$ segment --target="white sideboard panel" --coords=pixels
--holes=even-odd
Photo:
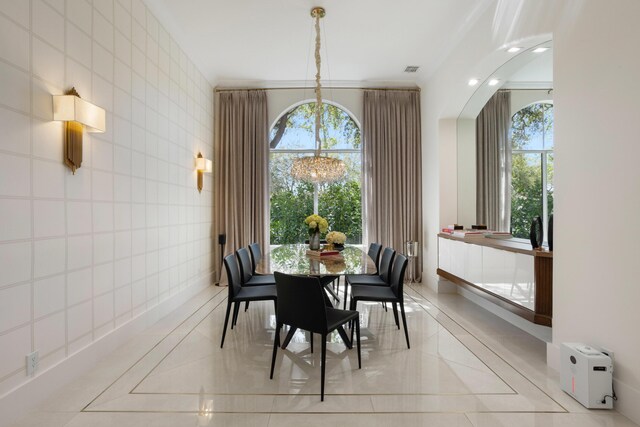
[[[438,238],[438,264],[439,268],[446,271],[451,272],[451,248],[452,240],[442,238]]]

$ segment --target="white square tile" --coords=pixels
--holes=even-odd
[[[98,202],[93,202],[93,232],[104,232],[113,230],[113,207],[112,203]]]
[[[136,255],[144,253],[146,249],[146,229],[137,229],[132,232],[132,254]]]
[[[130,230],[132,227],[132,209],[130,203],[117,203],[114,207],[114,229],[119,231],[126,230]]]
[[[66,232],[65,228],[65,205],[64,201],[48,201],[34,200],[34,237],[39,238],[47,237],[64,236]]]
[[[131,148],[131,141],[132,135],[131,124],[129,120],[126,120],[116,116],[114,119],[114,143],[123,147],[127,148]]]
[[[132,83],[131,84],[132,77],[132,72],[130,66],[120,60],[116,60],[114,70],[114,84],[126,92],[130,94]]]
[[[94,2],[94,6],[99,13],[103,16],[110,22],[114,21],[113,20],[114,8],[114,0],[98,0],[100,1]]]
[[[76,25],[88,34],[92,34],[92,9],[90,4],[83,0],[66,0],[67,17],[69,21]]]
[[[91,331],[93,323],[93,316],[92,301],[88,301],[77,306],[67,309],[67,319],[68,339],[70,342]]]
[[[114,74],[114,59],[113,55],[110,50],[108,50],[98,43],[94,42],[93,45],[93,71],[102,77],[109,82],[113,82]]]
[[[37,319],[65,308],[65,282],[66,278],[64,274],[34,282],[34,318]]]
[[[159,264],[158,253],[159,252],[155,251],[146,254],[146,274],[148,275],[155,274],[157,273],[159,269]]]
[[[139,255],[135,255],[132,259],[132,281],[136,281],[144,279],[146,276],[146,255],[143,254]]]
[[[146,99],[146,81],[144,77],[140,74],[134,70],[132,74],[132,95],[135,100],[139,101],[138,105],[144,106],[141,108],[136,108],[136,102],[133,103],[132,116],[132,121],[142,126],[145,126],[146,119],[145,116],[135,113],[146,112],[146,107],[145,103]]]
[[[15,1],[7,0],[0,3],[1,11],[27,29],[30,28],[30,3],[23,1]]]
[[[113,171],[113,145],[109,142],[104,141],[95,136],[92,140],[91,148],[93,152],[92,165],[93,169],[99,169],[103,171]],[[99,180],[94,171],[94,186],[96,180]],[[94,187],[94,199],[96,195]]]
[[[82,98],[92,99],[92,81],[91,83],[92,76],[91,71],[87,66],[91,66],[91,64],[82,64],[68,57],[66,59],[66,74],[65,87],[75,87]]]
[[[73,25],[67,25],[66,54],[85,66],[90,66],[92,59],[92,42],[90,37],[78,28]]]
[[[45,121],[53,121],[52,96],[54,94],[62,94],[64,89],[52,83],[37,78],[33,78],[31,88],[32,115]]]
[[[2,220],[0,223],[0,240],[7,240],[26,239],[31,237],[31,205],[29,200],[11,199],[0,199],[0,217]]]
[[[116,2],[114,6],[114,11],[115,25],[119,32],[121,32],[123,36],[130,40],[131,38],[131,16],[129,12],[123,6]]]
[[[147,280],[143,279],[132,283],[132,305],[134,308],[139,306],[142,304],[146,303],[147,298],[146,297],[146,281]]]
[[[144,204],[136,204],[138,203],[132,205],[132,229],[138,229],[146,227],[146,208]]]
[[[65,0],[44,0],[44,1],[56,10],[59,14],[64,15],[65,11]]]
[[[66,330],[65,325],[65,312],[61,312],[36,322],[34,325],[34,339],[35,347],[39,352],[41,357],[45,356],[49,353],[65,345],[65,334]]]
[[[132,127],[132,149],[142,154],[145,152],[146,138],[146,132],[143,127],[134,124]],[[132,164],[136,166],[132,171],[132,175],[136,176],[145,177],[144,173],[145,161],[139,161],[139,159],[134,158]],[[133,98],[132,104],[134,107],[132,111],[132,118],[140,111],[144,111],[144,106],[144,104]],[[137,109],[138,105],[143,106],[143,109]]]
[[[132,178],[132,201],[138,203],[146,203],[146,180],[139,178]],[[138,153],[133,152],[134,159]],[[134,220],[134,225],[136,222]],[[135,158],[134,163],[135,165]]]
[[[31,271],[32,257],[31,242],[22,242],[20,243],[10,243],[0,244],[0,270],[2,273],[0,276],[0,286],[2,286],[31,279]]]
[[[32,130],[33,132],[33,152],[34,156],[44,158],[58,162],[63,162],[63,122],[57,121],[44,121],[34,117]],[[28,143],[25,144],[28,148]]]
[[[33,163],[33,180],[33,191],[35,197],[52,198],[65,198],[65,175],[66,171],[63,162],[55,163],[50,161],[34,160]]]
[[[106,323],[102,325],[96,326],[93,333],[94,333],[94,339],[99,339],[104,336],[111,332],[114,328],[114,323],[116,322],[112,319],[106,322]]]
[[[91,172],[89,169],[82,168],[76,170],[75,174],[72,174],[70,170],[66,172],[65,179],[66,177],[66,181],[67,199],[91,200],[91,181],[92,183]]]
[[[114,90],[114,114],[118,115],[119,117],[127,120],[131,120],[132,114],[132,100],[130,94],[116,87]]]
[[[0,15],[0,57],[25,70],[29,70],[29,32],[11,21]]]
[[[0,289],[0,333],[30,321],[31,295],[31,285],[29,283],[2,289]]]
[[[112,53],[114,50],[114,46],[113,25],[105,19],[102,15],[98,13],[94,13],[93,31],[93,35],[94,41],[98,43],[105,49]],[[96,46],[94,42],[94,51],[95,53]],[[93,71],[97,71],[95,67]]]
[[[32,5],[32,12],[33,32],[43,39],[47,41],[60,50],[64,52],[64,18],[50,6],[40,0],[33,0]]]
[[[119,260],[115,262],[115,268],[114,287],[119,288],[127,284],[131,283],[132,271],[132,261],[130,257]]]
[[[87,267],[92,265],[92,256],[93,240],[92,236],[88,235],[86,236],[76,236],[68,238],[68,250],[67,269],[72,270]]]
[[[0,152],[0,196],[30,196],[30,163],[28,158],[9,155]]]
[[[8,374],[20,368],[26,368],[25,355],[31,352],[31,326],[29,325],[24,327],[0,336],[0,348],[4,349],[0,353],[0,376],[4,377]]]
[[[114,319],[114,296],[112,292],[100,296],[94,297],[94,323],[95,327],[101,326],[110,321]]]
[[[120,288],[115,291],[115,316],[117,317],[122,315],[125,313],[130,311],[132,307],[131,304],[132,292],[130,283],[129,284]]]
[[[93,272],[93,291],[94,295],[101,295],[107,292],[113,291],[114,287],[114,268],[113,263],[107,263],[101,265],[95,266]]]
[[[67,273],[67,305],[71,306],[90,299],[92,298],[92,270],[90,267],[85,269]]]
[[[0,128],[3,132],[3,136],[0,140],[0,149],[20,154],[30,154],[30,145],[31,125],[29,116],[11,111],[4,108],[0,108]]]
[[[4,62],[0,61],[0,76],[3,76],[0,80],[0,103],[26,113],[30,113],[30,77],[27,73],[11,66]]]
[[[158,274],[153,275],[148,277],[146,281],[147,295],[147,301],[152,303],[154,306],[157,302],[157,298],[159,294],[159,283]]]
[[[114,150],[115,151],[114,166],[114,171],[121,174],[130,175],[131,173],[131,150],[122,147],[116,146]]]
[[[94,200],[103,201],[113,201],[113,174],[108,172],[102,172],[94,169],[92,182],[93,186],[93,196]]]
[[[114,201],[119,202],[131,202],[131,178],[128,176],[118,175],[114,175]],[[130,228],[130,211],[129,213],[127,222],[129,226],[122,228],[122,224],[118,225],[118,219],[120,218],[115,217],[116,225],[117,229],[123,229]]]
[[[145,51],[146,47],[146,38],[147,34],[145,29],[136,18],[135,14],[132,23],[132,41],[134,45],[142,51]]]
[[[56,87],[63,87],[65,80],[65,58],[63,52],[56,49],[37,38],[33,38],[33,73],[44,80],[51,83]]]
[[[113,85],[108,81],[98,76],[94,72],[93,83],[93,96],[91,102],[101,107],[109,112],[113,112]]]
[[[35,278],[46,276],[63,272],[65,268],[66,258],[66,240],[62,238],[55,239],[39,240],[34,242],[34,276]]]
[[[91,233],[92,229],[92,221],[91,202],[67,202],[67,233],[71,235],[76,234],[82,234]]]
[[[106,233],[104,234],[94,234],[93,239],[93,243],[94,251],[93,249],[94,264],[102,263],[108,261],[113,261],[114,237],[112,233]]]

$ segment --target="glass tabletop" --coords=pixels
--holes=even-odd
[[[264,255],[262,261],[258,264],[256,269],[259,273],[268,274],[276,271],[288,274],[313,275],[317,276],[355,274],[374,274],[376,270],[374,262],[359,246],[347,245],[339,256],[329,256],[325,258],[307,256],[308,244],[289,244],[287,245],[272,246],[270,252]]]

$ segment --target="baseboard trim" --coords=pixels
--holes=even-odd
[[[18,386],[0,397],[0,427],[6,427],[21,417],[34,409],[57,390],[86,373],[102,359],[135,336],[139,334],[164,317],[208,286],[212,284],[212,273],[208,273],[197,279],[193,284],[171,298],[162,302],[127,322],[85,347],[70,355],[63,360],[41,372],[25,383]]]

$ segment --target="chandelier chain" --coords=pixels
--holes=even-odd
[[[315,135],[316,151],[317,155],[320,155],[321,144],[320,133],[321,121],[322,107],[321,84],[321,60],[320,51],[321,47],[320,26],[320,13],[315,14],[315,23],[316,37],[315,44],[316,82],[316,100],[315,123]]]

